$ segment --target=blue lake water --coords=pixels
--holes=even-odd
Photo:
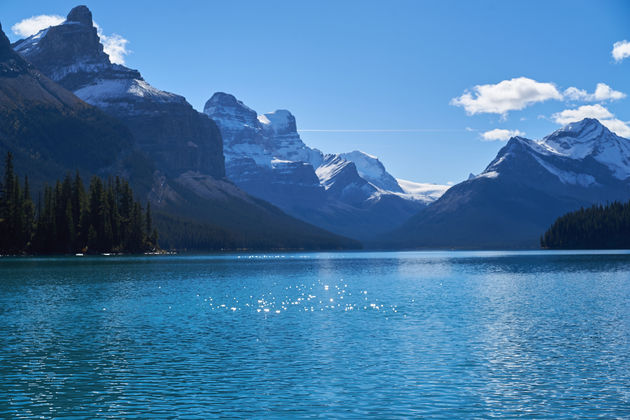
[[[132,257],[0,258],[0,418],[65,417],[251,417],[448,417],[630,417],[630,253],[495,252],[412,252],[408,253],[331,253]]]

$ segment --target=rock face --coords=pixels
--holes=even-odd
[[[215,124],[209,117],[194,110],[183,97],[156,89],[143,80],[139,72],[112,63],[104,52],[87,8],[81,6],[72,10],[63,24],[48,28],[29,38],[16,42],[12,49],[7,38],[0,32],[0,152],[13,151],[18,172],[36,176],[37,181],[48,182],[78,169],[84,177],[91,175],[121,175],[131,180],[135,193],[152,201],[162,246],[192,249],[272,249],[276,248],[325,249],[357,248],[357,242],[330,233],[289,216],[276,207],[250,196],[225,178],[223,150],[220,134]],[[34,65],[28,64],[19,54],[29,59]]]
[[[70,168],[81,171],[85,176],[108,173],[114,168],[124,172],[126,159],[135,157],[131,149],[132,136],[123,124],[77,98],[74,94],[53,82],[12,50],[9,41],[0,27],[0,154],[5,157],[7,152],[13,153],[15,167],[19,173],[28,173],[32,186],[36,189],[44,183],[62,177]]]
[[[206,103],[204,110],[219,126],[223,138],[227,177],[249,193],[277,205],[291,215],[319,226],[354,238],[365,239],[399,225],[426,205],[436,199],[446,188],[438,185],[429,195],[421,188],[416,188],[414,194],[404,189],[387,171],[377,158],[358,151],[336,155],[327,155],[304,144],[298,133],[295,117],[286,109],[259,115],[232,95],[220,92],[214,94]]]
[[[220,134],[212,119],[194,110],[183,97],[154,88],[145,81],[137,70],[133,70],[121,65],[111,63],[107,54],[105,54],[96,29],[93,25],[91,12],[84,6],[78,6],[69,13],[65,22],[59,25],[45,29],[36,34],[13,45],[14,49],[50,78],[73,92],[80,98],[124,122],[130,129],[135,139],[137,148],[156,162],[156,166],[168,176],[175,177],[186,171],[198,171],[219,178],[225,175],[222,143]]]
[[[417,247],[510,248],[532,248],[538,246],[540,235],[561,215],[584,206],[616,200],[627,201],[630,197],[630,141],[613,134],[597,120],[586,119],[569,125],[540,140],[531,140],[520,137],[512,138],[482,173],[449,189],[442,197],[390,235],[385,242],[392,246]]]
[[[354,163],[360,176],[367,181],[376,187],[386,191],[397,193],[404,193],[403,189],[395,178],[387,172],[383,164],[375,157],[359,151],[352,151],[354,152],[340,154],[341,158]]]

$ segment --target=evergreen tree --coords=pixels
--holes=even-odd
[[[11,153],[6,156],[4,176],[0,185],[0,254],[32,253],[115,252],[141,252],[156,249],[158,233],[153,227],[150,204],[144,214],[141,204],[134,200],[132,191],[127,181],[119,178],[103,181],[97,177],[92,177],[87,193],[78,171],[73,178],[68,174],[62,181],[57,181],[53,187],[45,186],[37,201],[37,210],[32,200],[28,177],[25,177],[23,187],[14,171]]]
[[[146,237],[144,233],[144,226],[142,214],[142,209],[140,203],[134,203],[128,230],[129,234],[127,240],[126,249],[134,253],[138,252],[144,248]]]
[[[605,206],[601,205],[595,205],[587,209],[583,208],[560,217],[554,223],[544,234],[541,239],[541,246],[545,248],[566,249],[625,249],[630,248],[630,202],[623,204],[616,201]]]
[[[24,190],[22,204],[22,209],[21,213],[23,230],[22,229],[20,245],[22,249],[29,249],[34,232],[35,211],[35,207],[31,197],[28,177],[25,175],[24,184]]]

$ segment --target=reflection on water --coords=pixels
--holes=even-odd
[[[513,416],[558,417],[630,417],[630,255],[623,253],[493,253],[437,252],[433,253],[342,253],[145,257],[0,259],[0,417],[140,417],[173,415],[207,417],[220,414],[229,417],[321,416],[326,417],[436,417]]]

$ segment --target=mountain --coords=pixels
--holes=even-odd
[[[407,183],[407,189],[388,173],[382,163],[375,157],[359,151],[340,154],[325,154],[304,144],[298,133],[295,117],[286,109],[260,115],[230,94],[217,92],[207,102],[203,111],[217,123],[223,138],[227,177],[250,194],[275,204],[288,213],[298,218],[326,229],[357,239],[369,238],[398,226],[429,203],[435,200],[447,187]]]
[[[61,177],[68,169],[79,170],[85,175],[102,174],[116,170],[124,172],[126,160],[142,160],[129,146],[132,141],[132,135],[124,124],[82,101],[70,92],[52,81],[15,53],[0,26],[0,152],[4,157],[8,151],[12,152],[16,169],[21,174],[29,173],[31,184],[36,188],[43,186],[44,182]]]
[[[520,137],[511,138],[482,173],[452,187],[439,199],[411,219],[400,228],[387,235],[380,245],[413,248],[530,248],[539,246],[540,237],[556,218],[568,212],[594,204],[615,201],[627,201],[630,197],[630,140],[615,135],[595,119],[585,119],[568,125],[540,140],[531,140]]]
[[[26,39],[16,42],[13,46],[15,50],[50,78],[72,92],[84,101],[101,109],[125,123],[134,136],[137,148],[152,159],[161,173],[171,177],[186,171],[197,171],[219,178],[224,176],[224,162],[221,138],[215,124],[206,116],[198,112],[181,96],[156,89],[146,82],[138,71],[110,62],[109,57],[104,51],[92,19],[91,11],[83,5],[72,9],[64,23],[46,29]]]
[[[156,224],[163,233],[160,240],[165,246],[190,247],[181,233],[191,229],[206,236],[195,239],[206,249],[229,248],[304,248],[313,249],[358,247],[358,243],[328,232],[287,215],[274,206],[248,195],[225,178],[223,147],[219,130],[210,118],[194,110],[183,97],[154,88],[143,79],[139,72],[110,62],[93,25],[91,12],[84,6],[78,6],[69,13],[66,21],[13,44],[14,53],[3,33],[2,98],[9,116],[0,122],[0,151],[11,150],[16,156],[16,167],[22,173],[41,173],[40,179],[44,181],[78,169],[84,174],[121,175],[129,178],[135,191],[154,205]]]

